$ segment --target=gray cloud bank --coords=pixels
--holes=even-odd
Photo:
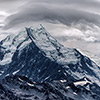
[[[17,30],[17,28],[24,27],[28,25],[31,26],[35,24],[33,23],[46,23],[46,27],[49,32],[55,34],[58,39],[61,40],[62,43],[69,47],[73,47],[78,48],[85,51],[87,50],[88,51],[92,54],[100,55],[100,49],[99,51],[100,46],[100,0],[0,0],[0,10],[3,11],[7,12],[8,14],[4,22],[1,23],[1,27],[0,28],[2,28],[2,24],[4,24],[3,30],[8,30],[14,28]],[[1,16],[0,14],[0,18],[3,18],[2,14]],[[4,34],[0,36],[3,37]]]
[[[48,0],[27,0],[0,0],[0,9],[2,9],[9,13],[9,17],[8,15],[5,21],[5,26],[2,28],[6,30],[11,28],[19,26],[23,26],[29,23],[44,22],[46,22],[54,24],[60,24],[65,25],[70,28],[72,29],[70,30],[77,32],[77,36],[75,33],[75,35],[65,34],[68,36],[78,37],[81,38],[86,41],[98,41],[98,37],[100,37],[100,35],[98,34],[100,31],[100,10],[99,12],[100,6],[100,1],[98,0]],[[79,30],[74,30],[77,29]]]
[[[95,0],[61,0],[49,0],[51,1],[43,0],[30,0],[29,2],[24,5],[20,6],[17,9],[16,13],[9,16],[6,20],[6,26],[3,28],[7,29],[17,25],[25,22],[44,21],[55,22],[59,22],[61,23],[69,26],[74,25],[81,23],[88,24],[92,26],[91,24],[96,24],[94,25],[100,26],[100,17],[98,9],[100,9],[100,2],[99,2]],[[7,1],[11,1],[13,0],[9,0]],[[15,0],[16,2],[18,1],[16,0]],[[23,0],[24,2],[26,1],[24,0]],[[8,0],[3,0],[6,1]]]
[[[100,6],[100,1],[94,0],[48,0],[28,0],[30,1],[24,0],[1,0],[0,2],[3,3],[10,5],[11,3],[16,7],[9,7],[8,14],[9,12],[9,16],[6,18],[5,22],[5,26],[3,27],[5,30],[9,29],[13,27],[20,26],[22,25],[23,26],[27,24],[27,23],[46,22],[55,24],[56,23],[65,25],[68,27],[74,28],[77,29],[83,33],[84,35],[82,38],[86,41],[98,41],[98,37],[100,37],[100,35],[98,34],[100,31],[100,10],[99,12]],[[80,39],[80,33],[79,32],[79,36],[77,35]],[[76,30],[75,32],[77,32]],[[68,33],[67,35],[69,35]]]

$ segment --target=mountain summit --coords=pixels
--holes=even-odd
[[[19,76],[26,77],[32,81],[34,81],[40,83],[46,82],[59,81],[64,82],[64,80],[69,83],[80,81],[87,84],[94,84],[95,82],[95,86],[100,86],[100,74],[99,76],[100,71],[100,67],[98,66],[91,60],[87,57],[81,54],[78,50],[69,48],[66,48],[62,45],[54,38],[50,35],[42,25],[41,24],[39,28],[27,28],[23,31],[16,35],[17,36],[13,35],[9,36],[0,42],[0,78],[2,79],[6,77],[17,76]],[[64,100],[68,100],[66,99],[61,99]],[[94,91],[95,90],[91,91],[94,92]]]

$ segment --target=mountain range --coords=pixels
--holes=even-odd
[[[77,49],[73,48],[67,48],[65,47],[61,44],[53,37],[46,30],[41,24],[39,27],[35,28],[31,27],[29,28],[25,28],[24,30],[17,34],[8,36],[0,42],[0,100],[100,100],[100,67],[94,62],[89,58],[81,54]]]

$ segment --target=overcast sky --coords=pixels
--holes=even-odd
[[[75,32],[77,33],[73,34],[74,33],[68,34],[70,30],[68,32],[68,33],[62,35],[75,35],[83,36],[86,38],[84,35],[86,35],[88,38],[90,34],[91,31],[91,33],[95,31],[95,36],[96,34],[98,38],[98,33],[100,25],[100,1],[98,0],[0,0],[0,25],[1,29],[3,27],[4,30],[13,29],[11,28],[19,27],[23,26],[23,27],[27,25],[31,25],[35,23],[39,23],[44,22],[42,23],[59,24],[65,26],[68,28],[76,28],[74,29],[70,29],[73,31],[77,31]],[[94,36],[89,39],[89,41],[93,41],[92,38],[95,40]],[[94,33],[90,35],[94,35]],[[66,32],[68,30],[67,28]],[[47,24],[46,26],[48,26]],[[57,35],[59,35],[58,33]]]
[[[0,0],[0,32],[1,30],[0,36],[1,38],[5,37],[5,31],[7,32],[6,34],[11,32],[15,33],[15,31],[19,31],[20,29],[25,27],[28,26],[28,27],[38,25],[42,23],[50,33],[59,39],[65,46],[78,48],[86,52],[86,51],[98,55],[100,54],[100,49],[99,51],[100,45],[100,0]]]

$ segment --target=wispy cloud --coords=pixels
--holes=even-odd
[[[59,0],[48,0],[50,1],[44,0],[23,0],[0,0],[0,8],[2,12],[3,16],[0,17],[2,21],[1,25],[3,28],[5,30],[13,28],[20,27],[32,24],[37,23],[42,23],[40,22],[49,23],[54,26],[54,24],[59,24],[63,25],[63,28],[59,28],[58,30],[61,30],[60,33],[56,31],[56,35],[61,36],[65,35],[69,37],[72,37],[77,39],[81,39],[87,42],[93,42],[98,41],[98,39],[100,36],[98,33],[100,32],[100,11],[97,9],[100,9],[100,1],[98,0]],[[1,18],[5,18],[3,19]],[[50,27],[49,25],[48,27]],[[52,28],[51,30],[53,30]],[[5,19],[6,18],[6,21]]]
[[[98,9],[100,5],[100,3],[96,1],[92,0],[86,0],[82,1],[78,0],[62,0],[62,2],[59,0],[50,1],[42,0],[37,0],[39,1],[34,0],[30,0],[29,2],[24,5],[19,7],[19,9],[17,9],[17,13],[15,14],[10,15],[7,19],[6,21],[7,21],[5,28],[6,29],[7,29],[22,23],[32,21],[32,22],[37,21],[44,21],[55,22],[57,21],[63,24],[71,26],[71,25],[79,23],[83,23],[84,20],[84,24],[86,24],[90,25],[90,23],[92,23],[98,26],[100,26],[100,16],[98,10]],[[11,1],[13,0],[8,0]],[[96,11],[97,9],[97,13]],[[94,12],[95,10],[95,14]],[[94,10],[91,10],[92,9]]]

